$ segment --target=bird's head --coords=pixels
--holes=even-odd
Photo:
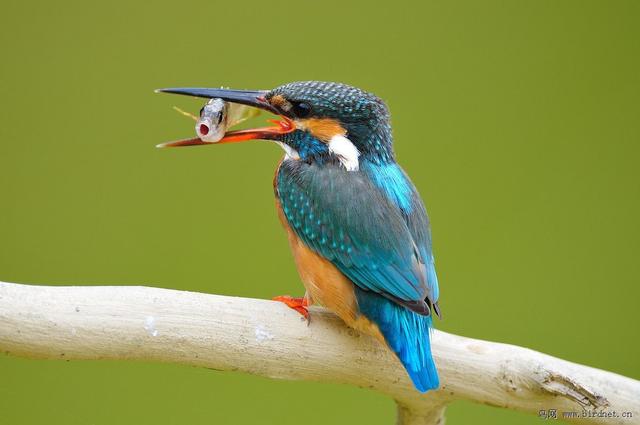
[[[281,120],[271,127],[232,131],[228,132],[219,143],[227,143],[258,139],[278,142],[290,157],[307,161],[339,161],[348,170],[356,170],[359,166],[359,160],[363,158],[376,162],[387,162],[393,160],[392,138],[388,110],[384,102],[374,95],[357,88],[339,83],[308,81],[285,84],[269,91],[255,91],[200,88],[180,88],[162,89],[158,91],[207,98],[218,98],[259,108],[280,116]],[[181,142],[180,146],[189,145]]]

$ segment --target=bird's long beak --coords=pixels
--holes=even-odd
[[[259,108],[280,116],[281,120],[268,120],[276,125],[273,126],[227,132],[221,140],[215,143],[202,141],[198,138],[188,139],[171,142],[158,145],[158,147],[175,147],[230,143],[259,139],[268,140],[278,139],[282,135],[295,130],[295,125],[290,119],[284,116],[280,115],[279,111],[270,104],[265,98],[267,91],[258,91],[204,88],[166,88],[157,90],[155,92],[177,94],[195,97],[208,98],[219,98],[229,102],[237,103]]]

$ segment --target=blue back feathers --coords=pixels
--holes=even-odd
[[[409,181],[400,166],[395,163],[375,164],[367,161],[362,164],[363,170],[384,193],[389,199],[401,209],[403,213],[410,214],[412,210],[413,198],[415,194],[413,186]]]
[[[356,288],[356,295],[361,312],[378,325],[389,345],[401,361],[417,389],[422,392],[437,388],[439,384],[438,374],[431,354],[430,333],[432,326],[432,316],[419,315],[382,297]],[[416,190],[402,169],[396,163],[374,164],[366,162],[364,168],[374,182],[401,210],[407,216],[411,216],[415,202],[419,200]],[[428,239],[416,242],[426,265],[427,280],[433,301],[438,301],[438,283],[431,251],[431,240],[427,220],[426,227]]]

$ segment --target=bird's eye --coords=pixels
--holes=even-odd
[[[299,102],[297,103],[293,103],[292,106],[292,110],[293,112],[297,117],[304,118],[310,115],[311,113],[311,106],[307,103],[303,102]]]
[[[204,106],[200,109],[199,114],[202,118],[202,116],[205,108],[204,107]]]

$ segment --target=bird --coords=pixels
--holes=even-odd
[[[284,149],[284,155],[276,170],[273,182],[278,216],[286,232],[296,265],[306,291],[303,297],[274,297],[309,319],[308,305],[319,304],[331,310],[349,326],[377,339],[395,353],[417,390],[423,392],[439,388],[439,378],[431,350],[431,337],[434,314],[440,318],[438,278],[435,271],[430,224],[424,204],[415,186],[395,158],[389,109],[383,100],[371,93],[343,83],[312,81],[286,83],[271,90],[237,90],[222,88],[165,88],[156,91],[210,99],[216,98],[265,110],[278,116],[271,126],[227,132],[218,144],[257,140],[273,141]],[[174,146],[191,145],[187,140]],[[194,145],[203,143],[194,138]]]

